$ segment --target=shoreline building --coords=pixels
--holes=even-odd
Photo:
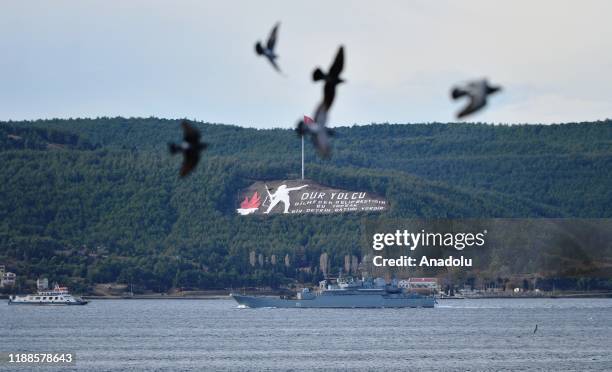
[[[5,267],[4,265],[0,265],[0,288],[12,287],[15,285],[16,279],[16,274],[11,272],[7,272]]]
[[[49,285],[48,280],[47,278],[38,278],[37,281],[37,288],[39,291],[43,291],[49,289]]]

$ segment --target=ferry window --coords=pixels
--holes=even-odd
[[[54,300],[58,300],[58,297],[55,297]]]
[[[40,300],[40,297],[36,297],[35,300]]]
[[[64,298],[62,297],[59,299],[64,300]]]
[[[45,300],[48,298],[46,297],[41,298],[44,300]]]

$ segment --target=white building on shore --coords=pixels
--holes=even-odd
[[[48,280],[47,278],[38,278],[37,281],[37,288],[39,291],[43,291],[49,289],[49,285]]]
[[[4,265],[3,265],[1,266],[0,267],[0,288],[2,288],[11,287],[15,285],[16,279],[16,274],[11,272],[7,272]]]

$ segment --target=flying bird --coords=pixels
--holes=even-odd
[[[333,130],[326,127],[329,111],[335,98],[336,85],[345,82],[340,76],[344,66],[344,47],[340,46],[333,62],[326,75],[318,66],[313,72],[312,77],[315,82],[322,80],[324,81],[323,98],[315,110],[314,119],[304,116],[303,120],[299,121],[296,130],[299,136],[310,135],[312,142],[320,156],[325,159],[331,158],[331,138],[334,134]]]
[[[451,97],[456,100],[457,99],[464,96],[468,96],[470,102],[461,111],[457,113],[457,118],[460,119],[481,109],[487,104],[487,96],[501,90],[501,86],[491,86],[485,78],[481,80],[471,81],[464,85],[453,87],[451,93]]]
[[[314,71],[312,77],[314,82],[324,80],[324,96],[323,101],[326,111],[330,109],[335,97],[336,86],[344,81],[340,76],[344,66],[344,50],[343,46],[340,46],[333,62],[326,75],[318,66]]]
[[[536,333],[538,329],[538,326],[537,323],[533,332],[534,335]]]
[[[183,155],[183,161],[180,173],[180,177],[185,177],[196,167],[199,161],[201,152],[207,148],[207,144],[200,141],[201,134],[197,129],[190,125],[187,120],[183,120],[181,124],[183,131],[183,142],[180,144],[169,143],[169,150],[172,155],[181,152]]]
[[[276,62],[278,55],[274,51],[278,30],[280,23],[277,23],[273,28],[270,34],[266,43],[265,48],[259,40],[255,45],[256,54],[261,56],[265,56],[272,65],[277,72],[282,73],[279,67]]]

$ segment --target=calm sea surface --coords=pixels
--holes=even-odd
[[[60,370],[102,371],[282,370],[530,370],[612,371],[612,299],[493,299],[489,300],[442,300],[436,309],[241,309],[231,300],[95,300],[86,306],[62,307],[10,306],[0,302],[0,352],[76,352],[77,364]],[[5,363],[0,370],[57,370],[61,368],[25,367],[16,368]],[[539,329],[533,333],[536,323]]]

